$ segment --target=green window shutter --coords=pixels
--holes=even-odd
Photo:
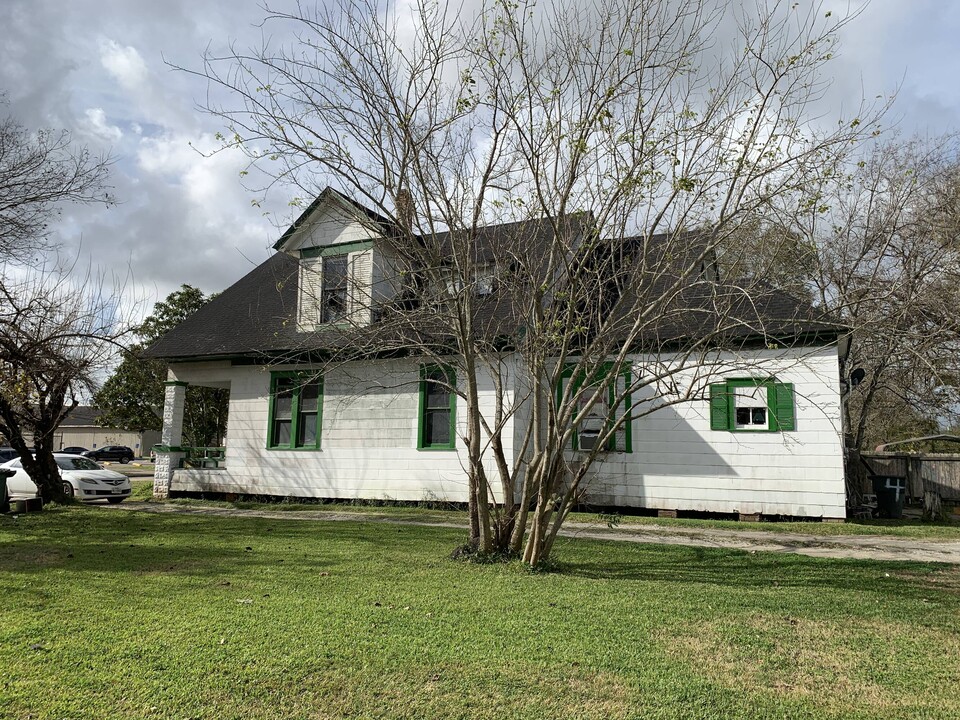
[[[773,411],[774,411],[775,425],[772,429],[783,431],[794,431],[795,425],[794,388],[793,384],[787,383],[774,383],[770,389],[775,397]]]
[[[624,395],[623,411],[629,417],[622,429],[623,437],[623,451],[627,453],[632,453],[632,394],[628,392]],[[621,374],[622,387],[618,387],[618,391],[631,387],[632,381],[631,373],[628,371]]]
[[[726,383],[710,384],[710,414],[711,430],[730,430],[729,413],[729,397],[728,388]]]

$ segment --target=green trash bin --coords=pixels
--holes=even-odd
[[[906,491],[906,478],[897,476],[871,475],[874,493],[877,498],[877,505],[878,515],[883,518],[898,519],[902,518]]]

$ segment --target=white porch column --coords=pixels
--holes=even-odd
[[[153,491],[154,497],[163,498],[168,496],[173,473],[178,467],[185,454],[181,447],[185,393],[188,383],[180,381],[166,381],[165,387],[163,422],[160,447],[156,453]]]

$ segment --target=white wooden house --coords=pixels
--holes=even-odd
[[[376,324],[375,307],[397,294],[397,261],[377,239],[387,221],[328,188],[278,241],[277,253],[160,340],[149,352],[170,362],[161,450],[156,467],[155,493],[205,492],[348,499],[466,502],[467,486],[463,402],[430,379],[433,369],[414,357],[366,359],[340,365],[319,377],[316,350],[324,329],[347,318],[354,324]],[[716,350],[716,365],[701,398],[634,419],[602,459],[589,483],[587,501],[596,505],[707,512],[843,518],[845,511],[837,333],[797,331],[793,341],[773,348],[761,345]],[[185,387],[190,384],[226,388],[230,391],[228,429],[224,455],[202,454],[180,446]],[[516,383],[505,392],[520,399],[521,371],[508,354],[502,363]],[[493,380],[480,377],[482,411],[496,401]],[[649,358],[640,351],[632,360],[639,373]],[[519,421],[511,444],[508,432],[507,455],[519,444]],[[589,443],[589,428],[581,426],[582,443]]]

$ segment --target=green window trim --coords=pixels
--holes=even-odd
[[[781,432],[794,431],[796,426],[794,391],[794,384],[777,382],[775,378],[733,378],[721,383],[714,383],[709,386],[710,400],[710,418],[711,430],[748,433]],[[740,388],[753,388],[756,387],[767,388],[767,428],[756,428],[737,427],[736,416],[735,389]]]
[[[326,246],[305,248],[300,250],[300,256],[303,258],[325,257],[364,251],[371,249],[374,245],[373,240],[367,240],[363,241],[357,241]]]
[[[271,372],[267,435],[267,450],[321,450],[321,443],[324,387],[323,378],[308,372],[293,371]],[[289,414],[289,438],[287,442],[278,442],[276,421],[288,418],[278,418],[278,388],[282,385],[288,385],[281,392],[289,392],[291,400]],[[304,391],[311,387],[316,387],[316,409],[312,409],[304,398]],[[315,417],[313,431],[314,437],[312,441],[306,439],[311,417]]]
[[[453,391],[456,386],[456,376],[454,368],[437,365],[421,365],[420,370],[418,424],[418,433],[417,446],[418,450],[456,450],[456,414],[457,394]],[[430,380],[441,374],[444,378],[447,386],[442,386],[449,396],[447,406],[429,407],[430,397],[427,386],[431,384],[439,384],[434,380]],[[449,412],[448,441],[436,441],[431,438],[430,421],[430,416],[434,414],[441,415]]]
[[[611,413],[616,417],[626,414],[629,418],[620,426],[623,433],[623,449],[617,447],[618,436],[620,431],[614,432],[607,440],[606,452],[617,452],[632,453],[632,396],[631,392],[626,392],[623,398],[623,412]],[[614,368],[614,363],[608,362],[599,367],[597,373],[597,382],[608,382],[608,408],[614,408],[618,389],[618,382],[611,383],[607,380]],[[569,381],[573,378],[574,366],[569,366],[564,370],[556,390],[558,406],[562,398],[564,381]],[[630,369],[626,369],[617,374],[617,378],[622,378],[624,383],[624,389],[630,388],[632,381],[632,375]],[[571,437],[571,447],[573,451],[580,451],[579,428],[574,426]],[[585,382],[582,371],[573,381],[577,384],[573,393],[578,392]],[[613,422],[613,417],[608,417],[606,427],[608,431]]]

